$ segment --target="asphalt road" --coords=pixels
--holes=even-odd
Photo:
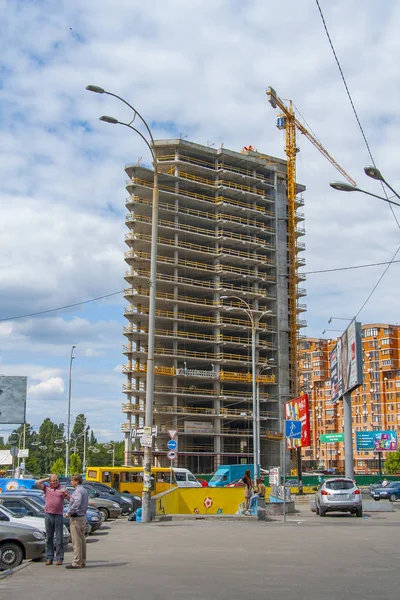
[[[120,519],[90,538],[88,546],[88,564],[85,570],[73,571],[60,567],[34,563],[0,582],[0,597],[18,600],[40,597],[64,597],[91,600],[166,600],[247,600],[273,598],[284,600],[294,599],[321,600],[392,599],[399,595],[400,531],[400,510],[385,514],[379,513],[361,519],[346,515],[329,515],[322,520],[305,508],[297,517],[291,516],[286,524],[280,522],[180,521],[143,525]]]

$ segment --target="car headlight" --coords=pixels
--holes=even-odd
[[[116,508],[120,508],[120,505],[116,503],[113,503],[113,507]]]
[[[99,520],[99,518],[95,516],[93,518],[92,516],[89,520],[92,522],[98,522]]]
[[[44,540],[45,538],[45,534],[42,532],[38,530],[34,530],[36,531],[33,531],[33,535],[36,539],[40,540]]]

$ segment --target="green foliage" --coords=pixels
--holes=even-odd
[[[53,464],[51,467],[51,473],[52,473],[59,475],[64,475],[65,471],[65,466],[64,461],[62,458],[58,458]]]
[[[69,471],[70,475],[74,474],[75,473],[82,473],[82,462],[80,458],[77,454],[71,454],[69,460]]]
[[[386,460],[384,462],[384,472],[388,474],[394,474],[400,471],[400,449],[395,452],[392,452],[388,453]]]

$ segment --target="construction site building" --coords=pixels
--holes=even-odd
[[[295,316],[289,314],[288,283],[288,241],[286,161],[260,154],[252,149],[245,153],[206,146],[180,139],[155,141],[159,187],[158,253],[156,299],[154,413],[154,424],[157,428],[154,450],[155,465],[168,466],[168,431],[177,430],[178,451],[174,466],[186,467],[197,473],[212,473],[220,464],[252,462],[253,444],[252,347],[252,327],[245,302],[256,320],[265,312],[256,327],[256,376],[260,418],[260,464],[264,467],[281,465],[282,439],[282,403],[290,398],[289,345],[290,319],[295,319],[298,328],[306,324],[297,315],[307,307],[298,302]],[[125,278],[129,287],[125,290],[127,326],[123,329],[128,343],[124,346],[126,383],[123,388],[127,400],[121,407],[126,419],[121,428],[125,433],[125,465],[141,464],[143,451],[138,438],[130,434],[143,425],[145,409],[153,169],[139,163],[126,166],[128,192],[126,224],[128,228]],[[305,246],[300,240],[304,232],[304,214],[297,212],[296,245],[298,266],[305,264],[300,255]],[[299,193],[305,189],[298,185],[297,209],[304,203]],[[305,295],[305,290],[297,286],[297,299]],[[298,283],[305,279],[299,274]]]
[[[370,451],[357,451],[356,442],[356,433],[364,431],[395,431],[400,438],[400,327],[396,325],[376,323],[362,325],[363,367],[363,384],[352,392],[352,423],[354,462],[354,471],[359,474],[379,474],[379,462],[378,453]],[[344,442],[325,442],[323,435],[343,433],[344,428],[343,400],[331,401],[331,390],[329,356],[338,340],[334,339],[305,338],[301,341],[300,372],[300,385],[302,392],[308,393],[310,402],[311,440],[311,447],[303,449],[303,465],[305,469],[333,469],[339,472],[344,472]],[[387,458],[388,452],[382,452],[383,459]]]

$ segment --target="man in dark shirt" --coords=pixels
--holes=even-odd
[[[45,497],[45,518],[46,540],[46,565],[52,565],[54,557],[54,535],[56,543],[56,565],[62,565],[64,557],[63,536],[63,518],[64,498],[70,499],[66,488],[60,486],[58,476],[53,473],[50,477],[36,481],[36,487],[44,491]]]
[[[74,554],[74,558],[71,564],[66,566],[67,569],[78,569],[86,566],[86,541],[85,537],[86,513],[88,506],[88,495],[87,491],[82,484],[82,476],[78,473],[71,476],[71,483],[74,489],[70,497],[69,513],[70,519],[70,529]]]

